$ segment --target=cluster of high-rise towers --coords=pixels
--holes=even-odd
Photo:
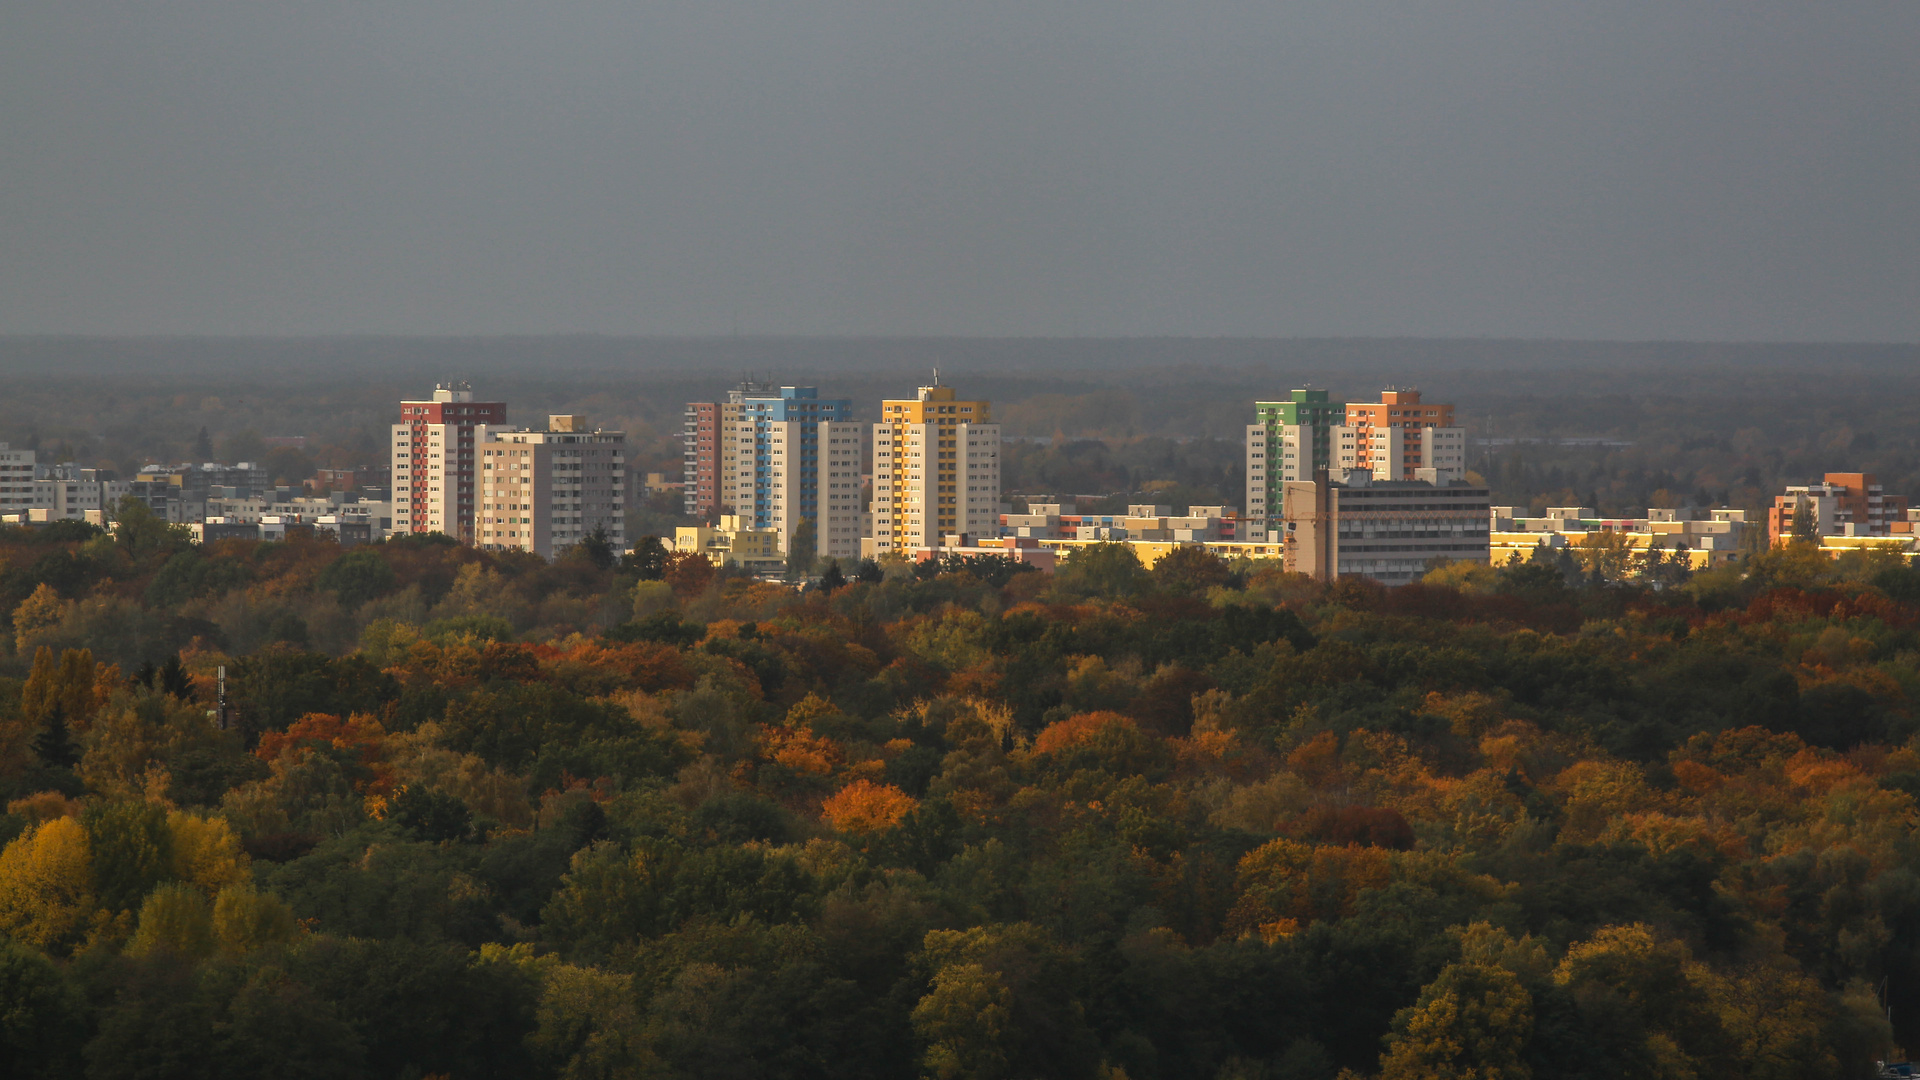
[[[1454,405],[1423,401],[1419,390],[1387,387],[1378,402],[1348,403],[1331,400],[1326,389],[1295,389],[1286,400],[1255,402],[1255,422],[1246,428],[1246,501],[1244,539],[1263,540],[1282,518],[1285,486],[1289,481],[1312,481],[1321,470],[1338,479],[1356,470],[1367,470],[1372,480],[1445,482],[1465,474],[1467,442],[1465,430],[1454,425]]]
[[[852,400],[820,398],[817,388],[743,381],[722,400],[688,403],[684,415],[684,512],[699,519],[737,518],[740,528],[773,531],[786,552],[805,522],[814,530],[815,551],[821,556],[848,557],[939,547],[945,537],[995,535],[1000,521],[1000,430],[985,399],[962,399],[952,387],[941,385],[936,372],[932,384],[919,387],[914,397],[882,400],[878,421],[854,421]],[[871,476],[870,507],[864,489]]]

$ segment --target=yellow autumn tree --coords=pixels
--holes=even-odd
[[[171,851],[173,876],[211,896],[229,887],[247,881],[250,876],[250,861],[234,832],[223,818],[206,818],[182,811],[173,811],[167,815],[167,827],[172,839]]]
[[[45,725],[58,712],[70,726],[77,728],[85,726],[104,699],[100,685],[100,671],[90,649],[64,650],[56,659],[51,649],[42,646],[37,652],[27,680],[21,691],[20,714],[37,729]]]
[[[1571,946],[1553,974],[1554,982],[1565,988],[1582,1013],[1607,1017],[1611,1023],[1634,1025],[1640,1042],[1638,1055],[1657,1076],[1705,1075],[1730,1069],[1727,1033],[1711,1002],[1714,987],[1706,969],[1694,962],[1683,942],[1658,940],[1646,924],[1603,927],[1590,938]]]
[[[130,956],[144,956],[165,953],[188,957],[203,957],[211,953],[213,946],[212,922],[207,899],[201,892],[184,883],[168,883],[155,888],[142,903],[135,932],[125,951]]]
[[[1585,760],[1571,765],[1559,775],[1555,783],[1566,793],[1565,816],[1562,837],[1569,841],[1589,843],[1600,837],[1612,818],[1626,813],[1651,809],[1656,800],[1646,785],[1643,771],[1632,763],[1607,760]]]
[[[84,939],[98,911],[85,831],[77,818],[63,816],[51,819],[10,842],[0,854],[0,933],[52,952],[68,951]]]
[[[1532,1072],[1522,1058],[1533,1028],[1532,997],[1512,972],[1490,964],[1456,963],[1444,968],[1438,977],[1424,988],[1416,1004],[1396,1015],[1387,1050],[1380,1059],[1382,1076],[1443,1080],[1529,1080]]]
[[[12,614],[17,651],[24,652],[30,646],[34,637],[41,631],[58,625],[63,619],[69,604],[61,599],[56,591],[43,581],[30,596],[17,605]]]
[[[256,891],[250,884],[240,883],[223,888],[213,902],[210,926],[213,945],[225,955],[241,955],[261,947],[292,941],[299,933],[299,926],[291,910],[277,895]]]

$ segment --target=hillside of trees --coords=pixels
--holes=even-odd
[[[1635,585],[1577,565],[1438,566],[1421,585],[1319,584],[1186,551],[1144,570],[1124,547],[1089,546],[1046,575],[996,560],[842,565],[805,591],[733,576],[646,543],[627,558],[590,544],[555,564],[413,538],[348,550],[311,540],[190,546],[178,530],[127,509],[114,529],[0,530],[0,796],[0,1075],[27,1077],[1103,1078],[1572,1077],[1858,1078],[1920,1037],[1920,717],[1920,569],[1782,548],[1735,568]]]

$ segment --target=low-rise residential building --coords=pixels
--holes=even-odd
[[[208,514],[207,503],[214,498],[263,498],[272,491],[270,473],[262,463],[242,462],[234,465],[218,463],[149,464],[129,481],[126,493],[146,505],[155,516],[174,523],[188,523],[200,520]]]
[[[394,530],[393,503],[383,499],[350,498],[345,492],[335,492],[325,496],[295,495],[295,489],[282,487],[261,492],[256,497],[244,498],[218,495],[207,500],[204,521],[218,518],[227,523],[237,524],[258,523],[268,517],[277,517],[298,522],[314,523],[325,517],[336,517],[369,525],[378,530],[373,537],[378,540]]]
[[[17,450],[0,442],[0,519],[22,522],[49,522],[59,520],[81,520],[99,524],[111,520],[121,499],[131,491],[131,484],[113,478],[107,471],[81,467],[71,462],[53,464],[36,462],[37,454],[34,450]]]
[[[1489,561],[1489,489],[1457,480],[1435,479],[1376,481],[1368,471],[1356,470],[1337,482],[1324,472],[1311,480],[1290,482],[1285,495],[1282,544],[1287,568],[1323,580],[1346,575],[1364,576],[1387,584],[1403,584],[1423,576],[1432,560]]]
[[[1184,514],[1176,515],[1168,505],[1142,504],[1130,505],[1124,514],[1073,514],[1061,503],[1030,503],[1025,514],[1001,514],[1001,536],[1056,540],[1119,541],[1123,540],[1186,543],[1206,543],[1247,539],[1242,533],[1245,523],[1234,507],[1190,505]]]
[[[1532,558],[1539,549],[1554,551],[1587,545],[1589,538],[1606,533],[1617,537],[1637,552],[1658,549],[1667,553],[1666,557],[1683,556],[1691,567],[1702,570],[1737,559],[1748,543],[1748,511],[1737,509],[1652,508],[1645,517],[1603,518],[1591,507],[1551,507],[1540,517],[1522,517],[1514,506],[1498,506],[1490,508],[1490,560],[1496,566]]]
[[[1768,536],[1771,544],[1785,543],[1797,536],[1809,539],[1828,537],[1887,537],[1911,530],[1906,518],[1907,500],[1900,496],[1887,496],[1874,473],[1826,473],[1821,482],[1787,487],[1785,493],[1776,497],[1768,515]]]
[[[956,557],[965,558],[991,556],[1006,558],[1032,566],[1044,572],[1052,572],[1057,565],[1058,553],[1054,546],[1037,538],[1010,536],[979,539],[958,535],[949,535],[940,546],[908,549],[900,553],[915,561],[924,562],[930,559]]]
[[[757,574],[783,572],[786,566],[786,557],[782,554],[778,533],[775,529],[754,527],[750,518],[740,515],[719,515],[717,526],[678,527],[675,532],[674,549],[675,553],[696,553],[704,555],[717,567],[738,567]]]

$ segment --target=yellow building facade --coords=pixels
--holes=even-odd
[[[787,561],[780,551],[779,534],[776,530],[752,528],[750,520],[739,515],[721,515],[716,526],[678,527],[675,532],[674,549],[675,553],[697,553],[705,555],[716,567],[736,566],[754,573],[764,573],[784,570]]]
[[[871,555],[942,546],[944,536],[993,536],[999,531],[1000,429],[991,419],[991,403],[981,399],[960,399],[953,388],[937,384],[920,387],[914,399],[885,399],[872,435],[873,489]]]

